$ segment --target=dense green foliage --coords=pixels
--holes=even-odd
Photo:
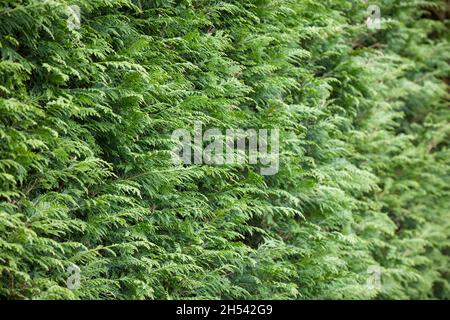
[[[366,24],[368,2],[361,0],[152,0],[1,0],[0,13],[0,299],[171,299],[188,298],[211,299],[312,299],[331,298],[370,299],[449,298],[450,169],[448,88],[450,51],[446,2],[422,0],[381,0],[382,30],[369,30]],[[205,127],[232,128],[278,128],[280,132],[280,171],[274,176],[261,176],[256,165],[174,165],[170,156],[172,131],[179,128],[192,129],[194,121],[201,121]],[[81,269],[81,286],[74,291],[66,288],[67,266],[74,264]],[[68,28],[67,4],[81,7],[81,28]],[[381,287],[367,288],[368,270],[372,265],[381,268]]]

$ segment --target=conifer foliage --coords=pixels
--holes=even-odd
[[[445,1],[417,0],[380,0],[381,29],[371,29],[366,25],[368,2],[361,0],[163,0],[1,0],[0,11],[0,298],[7,299],[446,299],[450,298],[449,250],[450,222],[449,77],[448,8]],[[262,177],[257,165],[182,165],[173,163],[171,133],[178,128],[192,130],[195,121],[214,128],[272,128],[280,130],[279,173]],[[75,288],[68,285],[70,265],[80,272],[80,282]],[[73,21],[70,5],[79,7],[81,21]],[[370,284],[371,270],[379,270],[379,285]]]

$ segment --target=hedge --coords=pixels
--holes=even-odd
[[[366,0],[150,0],[1,0],[0,13],[0,299],[449,299],[450,206],[449,95],[449,10],[445,1],[413,0],[381,0],[376,3],[381,12],[381,28],[370,28]],[[206,128],[233,129],[267,128],[279,130],[279,171],[273,175],[261,175],[259,164],[211,165],[174,164],[171,157],[174,144],[170,136],[177,128],[192,131],[197,121]],[[75,288],[68,285],[72,276],[69,266],[81,276]],[[78,7],[81,20],[70,14]],[[373,273],[380,275],[372,286]]]

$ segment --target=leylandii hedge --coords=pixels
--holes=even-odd
[[[409,1],[381,0],[376,3],[381,13],[380,29],[371,25],[369,3],[362,0],[246,0],[79,0],[1,0],[0,13],[0,297],[8,299],[136,299],[219,298],[286,299],[349,298],[353,299],[450,298],[449,275],[449,133],[448,82],[449,76],[448,11],[444,1]],[[275,175],[261,176],[258,164],[214,165],[186,165],[173,163],[171,133],[178,129],[191,130],[197,121],[206,128],[235,129],[263,128],[279,130],[279,169]],[[81,20],[73,15],[79,9]]]

